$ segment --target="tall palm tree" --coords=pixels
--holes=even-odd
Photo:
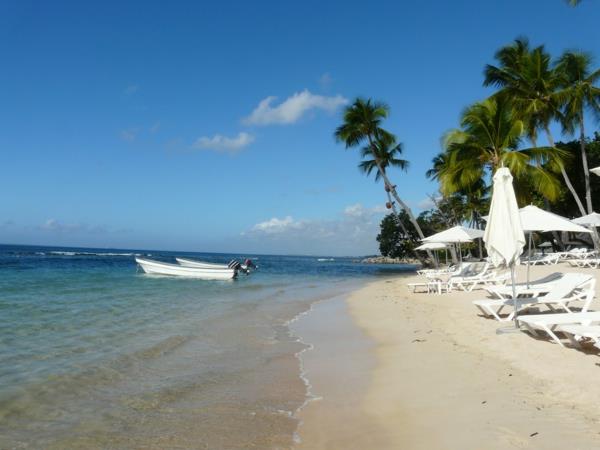
[[[561,108],[565,100],[565,93],[562,89],[562,78],[557,70],[553,69],[550,56],[542,45],[531,49],[528,40],[524,38],[517,38],[513,44],[504,47],[497,51],[495,58],[499,62],[498,66],[486,65],[484,86],[496,86],[500,88],[500,94],[510,97],[518,117],[523,121],[527,135],[535,147],[539,130],[544,131],[551,148],[556,149],[553,137],[550,130],[550,125],[554,119],[561,119]],[[570,180],[562,163],[558,157],[555,162],[560,170],[566,185],[583,215],[586,214],[582,203]]]
[[[591,194],[589,171],[586,150],[584,119],[586,110],[592,112],[596,118],[600,117],[600,88],[594,85],[600,80],[600,69],[592,70],[592,57],[587,53],[571,51],[567,51],[559,59],[555,69],[562,75],[566,97],[566,101],[563,108],[563,125],[566,130],[572,133],[578,126],[580,133],[580,148],[584,174],[587,212],[592,214],[593,208]]]
[[[409,207],[399,196],[394,185],[390,180],[380,157],[381,153],[378,143],[385,142],[390,143],[393,139],[393,135],[381,127],[383,120],[388,117],[389,107],[384,103],[361,98],[357,98],[354,102],[345,109],[343,116],[343,124],[337,128],[334,135],[338,142],[343,142],[347,148],[352,148],[366,143],[367,152],[371,156],[385,185],[386,189],[395,200],[406,213],[420,238],[424,238],[423,233],[414,215]],[[365,154],[365,149],[363,149],[363,157]]]
[[[509,167],[514,177],[517,195],[521,200],[529,199],[531,186],[543,195],[551,199],[557,199],[560,193],[560,183],[551,171],[543,167],[544,163],[556,158],[556,152],[563,152],[543,147],[524,149],[519,148],[526,125],[518,117],[508,96],[504,95],[496,95],[466,108],[461,117],[461,128],[449,131],[444,137],[445,155],[436,157],[433,170],[428,174],[440,180],[440,190],[446,196],[460,191],[472,189],[491,176],[501,166]],[[525,184],[527,189],[521,188]]]
[[[361,162],[358,167],[363,172],[368,176],[375,170],[375,181],[379,181],[383,176],[377,164],[378,160],[384,174],[388,167],[397,167],[406,172],[409,165],[409,161],[398,157],[402,154],[402,143],[397,143],[395,137],[391,135],[386,135],[375,141],[373,146],[364,146],[361,150],[361,156],[366,159]],[[386,189],[386,193],[388,202],[397,218],[398,223],[405,235],[409,235],[391,198],[390,189]]]
[[[379,139],[375,141],[373,146],[366,146],[361,149],[361,156],[366,159],[359,164],[359,169],[368,176],[375,170],[375,181],[378,181],[383,177],[377,165],[377,159],[382,169],[385,172],[388,167],[396,167],[404,171],[408,169],[410,162],[399,157],[403,151],[402,143],[397,143],[394,136],[388,136],[387,139]],[[374,153],[378,157],[374,158]]]

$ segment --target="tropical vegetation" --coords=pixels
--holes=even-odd
[[[487,212],[492,175],[498,167],[507,166],[513,174],[517,196],[521,205],[532,203],[565,216],[574,217],[593,213],[595,200],[600,196],[600,177],[589,176],[589,169],[600,165],[600,135],[596,132],[591,139],[586,134],[589,127],[600,119],[600,70],[587,52],[569,50],[554,58],[543,45],[532,46],[526,38],[519,38],[495,52],[494,62],[485,66],[483,85],[492,89],[489,96],[466,107],[460,117],[459,126],[445,133],[442,138],[442,151],[434,158],[426,176],[439,183],[439,193],[432,196],[433,208],[415,217],[399,196],[386,171],[393,167],[403,170],[408,169],[408,161],[401,158],[402,146],[391,133],[381,129],[381,123],[390,109],[380,103],[359,99],[346,110],[344,123],[336,132],[336,137],[350,148],[366,142],[361,152],[363,159],[359,167],[368,175],[375,173],[375,180],[383,179],[388,197],[388,205],[401,207],[382,221],[379,241],[382,254],[406,256],[417,246],[422,236],[460,223],[483,228],[481,214]],[[563,138],[578,136],[575,140],[556,142],[556,131],[561,129]]]

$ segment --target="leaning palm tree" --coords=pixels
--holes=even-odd
[[[343,124],[337,128],[334,135],[337,141],[345,143],[346,148],[352,148],[366,143],[366,152],[371,156],[378,173],[383,180],[386,190],[407,214],[421,240],[425,237],[414,215],[409,207],[399,196],[394,185],[390,180],[381,159],[381,150],[378,146],[381,142],[390,143],[393,139],[393,135],[381,127],[383,120],[388,117],[389,108],[386,104],[368,99],[357,98],[354,102],[345,109],[343,117]],[[365,156],[365,151],[363,147],[363,156]]]
[[[584,119],[586,110],[591,111],[598,119],[600,115],[600,88],[595,85],[600,79],[600,69],[592,70],[592,58],[589,54],[581,52],[567,51],[559,59],[556,68],[562,77],[566,96],[566,101],[563,108],[563,127],[568,133],[573,133],[575,128],[579,128],[580,136],[580,148],[584,174],[586,198],[587,213],[593,212],[588,164],[586,150]]]
[[[373,146],[366,145],[361,150],[361,156],[366,159],[359,164],[359,169],[368,176],[375,170],[375,182],[379,181],[386,172],[388,167],[396,167],[406,172],[410,162],[399,157],[402,153],[402,144],[396,142],[396,138],[391,135],[384,135],[383,137],[376,140]],[[390,194],[390,189],[386,189],[386,193],[388,202],[397,218],[398,223],[405,235],[409,235],[402,221]]]
[[[429,175],[438,179],[440,183],[440,190],[445,196],[482,185],[482,179],[487,186],[487,179],[500,167],[505,166],[509,168],[514,176],[517,195],[522,201],[529,199],[531,186],[549,199],[556,199],[560,194],[560,184],[553,172],[543,165],[556,159],[558,150],[542,147],[519,149],[526,126],[518,116],[509,97],[505,95],[496,95],[466,108],[461,117],[461,128],[449,131],[444,137],[445,155],[434,160],[434,171]]]
[[[399,158],[403,150],[402,143],[397,143],[395,137],[391,136],[386,136],[385,138],[376,140],[372,146],[367,145],[361,149],[361,156],[366,159],[359,164],[359,169],[368,176],[375,170],[375,181],[379,181],[383,175],[378,166],[378,162],[384,173],[388,167],[395,167],[405,171],[409,168],[409,161]]]
[[[499,63],[499,66],[486,65],[484,86],[495,86],[500,88],[499,94],[510,97],[518,118],[522,120],[527,134],[535,147],[539,130],[544,131],[550,147],[557,150],[550,129],[550,125],[554,120],[562,118],[561,108],[565,100],[566,94],[562,88],[562,78],[559,72],[553,69],[550,56],[542,45],[531,49],[526,38],[517,38],[513,44],[503,47],[496,53],[495,57]],[[582,214],[586,214],[582,203],[569,178],[563,164],[558,157],[556,161],[567,187],[571,193]]]

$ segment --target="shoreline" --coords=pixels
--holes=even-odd
[[[376,423],[364,415],[363,411],[355,406],[367,392],[371,372],[375,364],[372,341],[354,323],[348,309],[347,298],[351,293],[341,295],[314,303],[309,311],[290,326],[290,330],[307,348],[298,353],[301,372],[300,377],[305,381],[307,388],[307,399],[294,415],[298,422],[293,449],[345,448],[381,448],[384,442],[385,434]],[[361,423],[361,428],[353,427],[355,423]],[[322,427],[322,423],[327,423],[327,428]]]
[[[298,448],[383,448],[429,449],[434,448],[481,448],[494,449],[517,448],[594,448],[600,446],[597,411],[600,388],[596,383],[600,362],[597,355],[559,346],[543,339],[536,339],[523,332],[497,333],[499,328],[511,328],[511,324],[483,318],[472,304],[472,300],[486,297],[485,291],[455,292],[439,296],[409,292],[406,283],[418,279],[416,275],[377,280],[351,293],[344,301],[357,338],[362,339],[363,345],[353,343],[352,352],[332,354],[323,349],[335,336],[314,334],[313,350],[303,354],[329,361],[318,377],[322,380],[337,376],[337,384],[343,384],[346,373],[337,368],[351,360],[372,358],[373,366],[364,365],[361,374],[367,382],[364,389],[356,389],[357,383],[347,385],[345,409],[356,411],[350,415],[335,408],[335,402],[343,395],[334,383],[320,383],[318,393],[324,399],[309,404],[304,411],[307,415],[299,431],[302,444]],[[598,273],[591,269],[576,269],[564,264],[556,266],[532,267],[532,280],[555,271]],[[340,430],[335,429],[339,413],[344,417],[344,425],[357,439],[344,442]],[[367,440],[374,435],[380,439],[376,446]],[[600,310],[600,304],[596,299],[590,309]],[[520,280],[525,269],[522,265],[519,270]]]

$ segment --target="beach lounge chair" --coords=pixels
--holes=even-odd
[[[448,281],[448,285],[450,290],[457,288],[469,292],[479,285],[486,287],[501,285],[506,283],[511,276],[507,273],[499,273],[496,271],[489,271],[489,263],[485,263],[480,272],[474,275],[464,276],[459,276],[451,277]]]
[[[589,326],[595,323],[600,323],[600,311],[582,312],[571,313],[549,314],[531,315],[519,316],[517,319],[522,326],[529,332],[535,336],[539,336],[539,330],[543,331],[549,335],[553,340],[561,346],[564,346],[560,339],[555,333],[565,329],[569,329],[568,325],[580,325]]]
[[[525,283],[517,283],[515,286],[515,290],[518,296],[526,296],[533,297],[543,295],[549,291],[551,285],[561,278],[562,278],[564,274],[560,272],[554,272],[542,278]],[[483,288],[494,297],[501,299],[507,299],[512,298],[513,294],[512,285],[506,285],[502,286],[487,286]]]
[[[527,264],[532,265],[555,265],[559,262],[560,256],[556,254],[549,254],[545,255],[537,255],[528,260],[524,260],[523,263],[527,265]]]
[[[587,339],[594,341],[594,346],[600,349],[600,325],[587,325],[578,324],[574,325],[559,325],[556,329],[566,335],[574,346],[580,348],[580,340]],[[591,321],[586,323],[591,323]]]
[[[597,268],[600,264],[600,258],[590,257],[586,258],[580,259],[574,259],[568,260],[568,262],[571,266],[581,268]]]
[[[562,278],[553,283],[548,287],[546,295],[540,295],[533,297],[517,297],[516,302],[519,311],[535,306],[544,305],[554,312],[556,308],[560,308],[569,313],[573,313],[568,304],[576,301],[583,302],[582,311],[587,311],[595,295],[595,277],[591,275],[578,273],[566,273]],[[500,321],[508,321],[513,319],[515,314],[514,307],[515,300],[511,298],[509,299],[489,299],[473,301],[473,304],[486,316],[491,316]],[[502,311],[506,307],[514,309],[504,319],[499,316]]]

